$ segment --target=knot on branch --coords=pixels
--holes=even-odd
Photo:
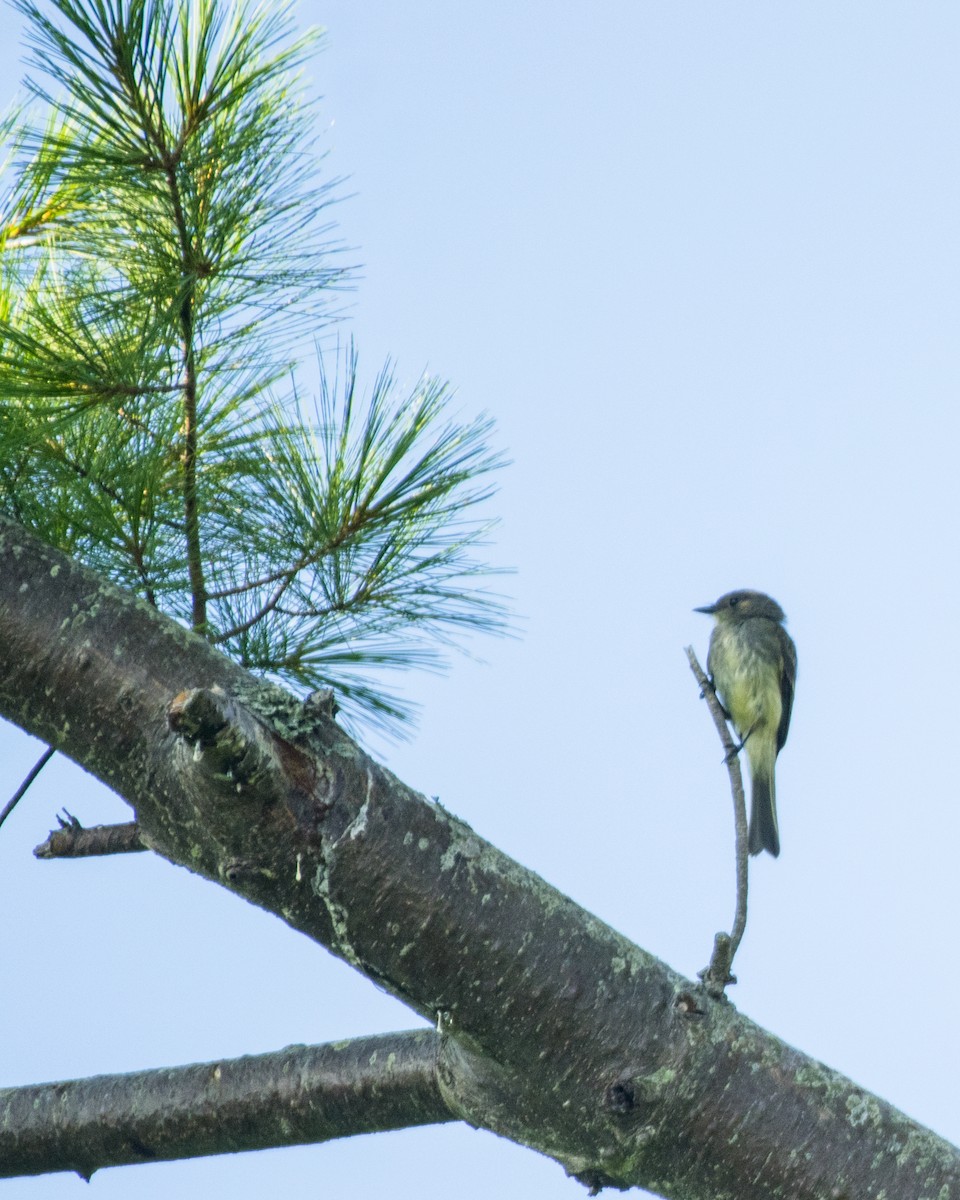
[[[329,688],[324,688],[313,691],[304,699],[303,704],[305,710],[312,714],[316,713],[326,718],[333,720],[339,712],[339,707],[336,701],[333,689]]]
[[[233,794],[243,794],[245,798],[265,804],[279,799],[287,790],[274,738],[256,717],[223,690],[215,687],[184,690],[175,697],[168,710],[168,723],[171,730],[194,748],[193,762],[208,780],[223,785]]]
[[[706,992],[714,999],[724,998],[726,986],[736,983],[736,977],[731,974],[731,969],[735,947],[730,935],[721,931],[715,935],[714,949],[709,966],[697,974],[703,982]]]
[[[616,1116],[623,1116],[633,1111],[636,1103],[636,1096],[632,1085],[629,1080],[615,1083],[608,1087],[604,1095],[604,1107],[612,1114]]]

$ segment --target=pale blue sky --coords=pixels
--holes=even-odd
[[[427,367],[454,382],[464,412],[490,411],[512,461],[495,506],[504,519],[491,555],[517,572],[508,585],[525,620],[521,640],[477,645],[485,664],[459,660],[447,678],[409,677],[425,711],[415,740],[383,750],[391,769],[676,969],[693,976],[732,917],[732,817],[719,747],[682,653],[690,641],[704,654],[710,625],[690,610],[739,585],[766,589],[787,610],[800,661],[793,729],[778,767],[782,858],[758,860],[733,1002],[759,1022],[958,1142],[960,1047],[944,1007],[960,984],[955,942],[960,793],[952,762],[956,733],[953,658],[958,612],[960,321],[960,8],[951,3],[447,3],[299,3],[299,21],[327,26],[326,48],[314,64],[330,173],[351,177],[335,217],[364,267],[348,321],[369,380],[389,353],[409,380]],[[16,1083],[195,1061],[412,1025],[400,1005],[276,920],[156,859],[37,864],[29,854],[63,804],[86,822],[124,818],[125,808],[63,763],[50,767],[0,833],[1,1082]],[[484,1134],[450,1126],[305,1149],[103,1172],[88,1186],[69,1176],[0,1184],[0,1195],[36,1200],[255,1197],[306,1187],[334,1196],[559,1198],[584,1194],[553,1163]],[[39,750],[9,729],[0,733],[0,799],[12,792]],[[17,17],[4,9],[0,80],[18,78]]]

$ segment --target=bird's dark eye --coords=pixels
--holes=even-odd
[[[735,595],[730,597],[728,603],[731,608],[736,606],[740,598]]]

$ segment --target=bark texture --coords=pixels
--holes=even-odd
[[[277,1052],[234,1060],[0,1090],[0,1174],[6,1177],[72,1170],[88,1180],[98,1168],[319,1142],[359,1134],[454,1120],[440,1094],[435,1069],[437,1036],[431,1031],[420,1030],[312,1047],[294,1046]]]

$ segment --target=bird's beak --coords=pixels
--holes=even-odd
[[[715,603],[711,605],[695,608],[691,611],[712,615],[716,613],[717,609],[717,605]]]

